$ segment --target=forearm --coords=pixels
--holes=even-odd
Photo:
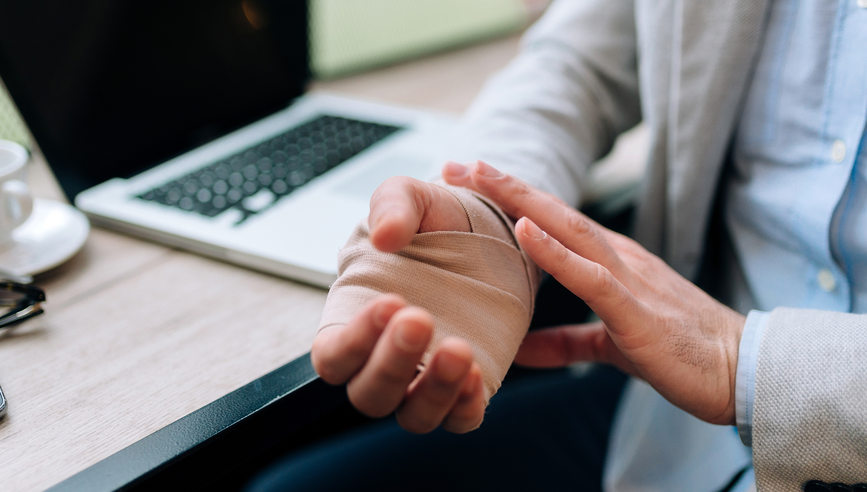
[[[605,154],[618,134],[635,125],[640,119],[637,77],[633,2],[567,1],[553,4],[546,15],[524,36],[521,53],[508,67],[491,79],[465,116],[456,142],[447,157],[463,161],[482,159],[515,176],[574,205],[579,202],[580,186],[587,166]]]

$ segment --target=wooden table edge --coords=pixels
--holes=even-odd
[[[51,492],[134,490],[189,490],[199,488],[228,470],[239,466],[346,401],[343,388],[330,386],[320,380],[312,367],[308,353],[187,415],[49,488]]]

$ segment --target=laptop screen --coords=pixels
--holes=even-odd
[[[306,1],[302,0],[0,0],[0,76],[69,197],[112,177],[128,177],[283,108],[302,93],[309,77]]]

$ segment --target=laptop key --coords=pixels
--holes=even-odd
[[[244,199],[242,203],[245,209],[251,212],[256,212],[265,208],[276,200],[277,196],[266,188],[259,190],[256,194]]]
[[[272,184],[271,189],[275,194],[280,195],[286,194],[291,190],[285,181],[281,179],[278,179]]]
[[[242,191],[238,188],[233,188],[228,191],[226,198],[231,205],[239,201],[243,196]]]

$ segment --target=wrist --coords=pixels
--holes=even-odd
[[[725,413],[725,421],[726,425],[737,425],[737,390],[740,344],[747,318],[731,309],[726,324],[726,342],[727,364],[729,387],[729,391],[728,406]]]

